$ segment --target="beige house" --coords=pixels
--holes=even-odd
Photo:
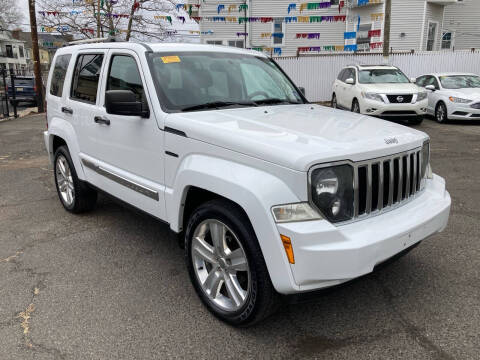
[[[11,69],[17,72],[21,73],[25,71],[27,67],[27,62],[24,41],[19,40],[12,38],[10,31],[0,31],[0,68],[7,69]]]

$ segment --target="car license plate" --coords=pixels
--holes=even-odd
[[[20,91],[20,92],[24,90],[24,88],[22,87],[18,87],[17,86],[16,91]]]

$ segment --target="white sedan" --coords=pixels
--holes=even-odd
[[[480,77],[474,74],[456,73],[442,73],[440,74],[431,74],[423,75],[417,78],[417,85],[423,87],[428,90],[428,101],[427,112],[435,117],[438,122],[443,123],[449,120],[480,120]]]

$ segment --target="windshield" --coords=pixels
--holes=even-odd
[[[156,81],[160,100],[168,112],[189,111],[250,106],[256,106],[270,104],[294,104],[304,103],[303,97],[299,93],[294,86],[273,61],[266,58],[243,54],[220,53],[210,52],[179,52],[181,53],[152,54],[150,61],[153,75]]]
[[[454,76],[440,76],[439,78],[443,88],[450,89],[473,88],[480,88],[480,77],[472,75],[456,75]]]
[[[371,70],[365,70],[359,71],[359,82],[365,84],[388,83],[410,83],[409,79],[398,69],[373,69]]]

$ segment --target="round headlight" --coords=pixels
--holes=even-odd
[[[311,202],[324,217],[332,222],[338,222],[350,220],[353,216],[354,202],[353,177],[353,168],[348,164],[325,167],[321,167],[313,170],[311,174]]]
[[[336,194],[338,190],[338,186],[339,182],[338,178],[332,170],[328,170],[320,174],[315,180],[315,189],[317,196],[321,196],[323,194]]]

